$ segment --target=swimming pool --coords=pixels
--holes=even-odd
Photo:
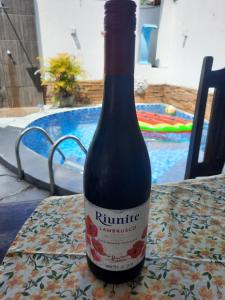
[[[183,179],[190,137],[190,133],[184,133],[158,134],[142,132],[145,140],[151,161],[152,175],[152,182],[156,183],[171,182]],[[74,135],[80,139],[84,146],[88,149],[97,125],[101,110],[100,106],[96,107],[91,107],[81,108],[54,114],[43,117],[32,122],[26,127],[39,126],[45,129],[54,141],[63,136],[70,134]],[[23,138],[23,143],[30,149],[47,158],[48,157],[51,145],[46,142],[46,138],[42,136],[39,132],[32,132]],[[60,148],[65,155],[68,161],[72,162],[72,164],[65,164],[69,167],[74,164],[78,165],[82,169],[85,159],[85,155],[76,144],[71,140],[63,142],[60,146]],[[135,109],[143,111],[165,114],[165,105],[161,104],[138,104]],[[181,111],[177,110],[175,115],[184,118],[188,120],[192,120],[192,116]],[[63,163],[60,156],[56,150],[54,157],[54,163]],[[202,141],[202,151],[204,148],[206,134],[204,134]]]

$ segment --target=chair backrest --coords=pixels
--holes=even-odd
[[[198,91],[192,130],[190,143],[185,174],[185,179],[194,178],[200,176],[209,176],[219,174],[221,173],[224,165],[225,157],[225,68],[220,70],[212,71],[213,57],[205,57],[203,61],[199,87]],[[212,104],[205,149],[204,154],[203,162],[198,162],[202,133],[209,88],[215,88]]]

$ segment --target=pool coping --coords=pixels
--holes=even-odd
[[[0,126],[0,130],[5,133],[0,146],[0,162],[14,173],[18,174],[15,152],[15,142],[19,133],[30,124],[36,120],[46,116],[69,111],[73,111],[85,109],[99,108],[102,105],[96,105],[94,106],[89,106],[72,108],[56,109],[52,109],[48,111],[36,113],[24,117],[12,118],[15,120],[7,126]],[[49,190],[50,186],[48,172],[48,159],[33,151],[21,143],[20,148],[20,152],[23,171],[24,169],[24,179],[28,182],[33,184],[43,189]],[[83,192],[83,177],[79,169],[62,165],[54,163],[55,187],[56,194],[61,195],[69,195]],[[137,105],[162,105],[166,107],[168,104],[160,103],[137,103]],[[191,114],[176,108],[176,110],[189,116],[192,117],[194,116]],[[16,123],[16,119],[18,119]]]

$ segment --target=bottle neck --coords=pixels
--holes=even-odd
[[[106,32],[105,37],[105,75],[128,75],[130,76],[134,74],[135,42],[135,36],[134,32],[125,31],[123,35],[123,32]]]
[[[136,3],[132,0],[107,0],[105,6],[105,71],[105,75],[130,75],[134,74],[134,59],[135,39],[136,17]]]
[[[100,123],[111,127],[117,128],[120,132],[137,126],[137,119],[135,107],[134,94],[134,79],[133,75],[105,75],[104,91],[104,95],[101,119]]]
[[[134,76],[135,36],[134,32],[126,30],[123,34],[123,32],[113,31],[106,33],[105,38],[105,74],[104,97],[104,107],[106,103],[109,107],[110,105],[110,110],[114,109],[117,110],[122,108],[120,107],[126,107],[128,111],[130,106],[134,106]]]
[[[135,15],[136,5],[134,1],[130,0],[108,0],[105,5],[106,10],[105,19],[105,81],[104,90],[103,113],[105,115],[112,116],[111,120],[114,124],[116,119],[130,119],[134,120],[136,116],[134,98],[134,69],[135,47],[135,32],[136,19]]]
[[[119,122],[128,122],[128,120],[135,124],[137,123],[136,118],[134,95],[134,60],[135,36],[134,32],[129,32],[129,34],[125,35],[120,32],[110,32],[105,34],[105,79],[104,88],[103,111],[103,115],[108,117],[112,123]]]
[[[130,105],[134,105],[134,77],[131,73],[127,75],[107,75],[105,76],[104,87],[104,98],[103,105],[107,105],[109,110],[111,111],[113,109],[119,110],[123,107],[129,110],[130,106]]]

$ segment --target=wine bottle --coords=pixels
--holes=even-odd
[[[96,131],[89,148],[85,163],[84,174],[84,184],[87,262],[91,270],[98,278],[111,283],[120,283],[131,279],[137,276],[141,270],[144,263],[146,238],[147,233],[149,198],[151,186],[151,173],[149,157],[145,143],[139,127],[135,109],[134,94],[134,60],[136,16],[135,17],[136,5],[133,0],[108,0],[105,5],[105,65],[104,94],[102,110]]]

